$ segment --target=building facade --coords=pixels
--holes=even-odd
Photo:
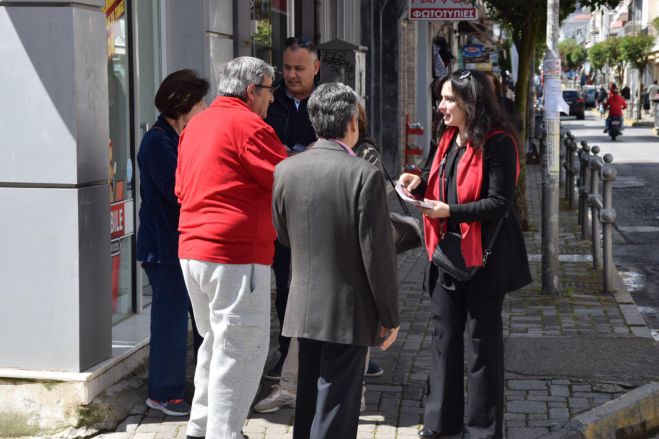
[[[405,1],[295,0],[98,0],[64,1],[0,0],[0,88],[3,138],[0,142],[0,198],[4,204],[0,237],[0,307],[4,329],[0,337],[0,400],[11,402],[0,410],[2,420],[23,412],[21,422],[47,432],[79,422],[80,412],[71,408],[88,404],[101,392],[145,361],[148,353],[150,287],[135,256],[135,234],[138,224],[140,178],[135,159],[140,141],[158,115],[152,103],[159,84],[171,71],[193,68],[212,83],[208,101],[214,99],[219,65],[241,55],[257,56],[280,69],[284,40],[291,35],[310,37],[319,45],[337,39],[364,49],[362,93],[370,111],[371,132],[378,135],[389,169],[398,168],[398,64],[383,60],[381,50],[397,52],[397,34],[390,35],[385,27],[399,20]],[[57,384],[58,392],[42,393],[38,389],[44,380]]]

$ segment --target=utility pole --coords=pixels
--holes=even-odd
[[[560,290],[559,279],[559,185],[560,157],[560,109],[565,104],[562,98],[561,83],[561,63],[557,51],[558,40],[559,0],[548,0],[547,12],[546,51],[543,63],[544,75],[544,117],[546,133],[546,145],[545,152],[542,162],[543,170],[542,193],[542,294],[551,295],[558,295]]]

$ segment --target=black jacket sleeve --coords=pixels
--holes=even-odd
[[[510,205],[512,205],[516,183],[516,157],[515,144],[509,135],[500,134],[489,139],[484,146],[484,170],[482,196],[479,200],[462,204],[450,204],[451,217],[454,221],[463,222],[489,221],[503,217],[507,212]]]

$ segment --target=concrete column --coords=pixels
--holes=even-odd
[[[0,311],[4,329],[0,333],[0,367],[81,372],[111,356],[111,299],[110,220],[108,174],[108,95],[105,17],[101,9],[106,3],[102,0],[81,1],[65,2],[0,1],[0,57],[3,65],[0,86],[0,131],[4,134],[0,144],[0,198],[3,213],[0,218]]]
[[[229,61],[234,58],[233,0],[207,0],[192,2],[173,0],[166,0],[166,20],[164,24],[166,31],[166,39],[162,43],[165,48],[167,63],[164,76],[178,70],[188,68],[196,70],[203,76],[209,79],[211,85],[210,98],[216,96],[216,89],[220,65]],[[245,37],[244,30],[249,31],[249,2],[239,1],[238,6],[239,35],[238,50],[238,55],[247,55],[251,54],[250,39]]]

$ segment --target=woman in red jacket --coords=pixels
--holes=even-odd
[[[429,173],[422,177],[404,173],[400,178],[401,185],[418,198],[424,198],[432,204],[432,208],[420,208],[424,216],[426,247],[430,261],[436,247],[449,232],[459,234],[461,253],[467,267],[482,267],[469,281],[460,282],[431,262],[429,281],[433,329],[432,358],[429,375],[429,391],[425,405],[424,428],[418,433],[421,438],[437,438],[463,431],[464,388],[463,383],[464,350],[463,335],[466,326],[469,339],[467,344],[468,396],[466,429],[472,438],[502,438],[503,406],[503,337],[501,313],[504,295],[532,282],[523,237],[512,206],[519,168],[514,130],[508,122],[491,85],[483,73],[473,70],[460,70],[444,78],[439,84],[441,99],[439,109],[443,116],[440,126],[438,148]],[[493,245],[488,259],[485,250],[492,241]]]

